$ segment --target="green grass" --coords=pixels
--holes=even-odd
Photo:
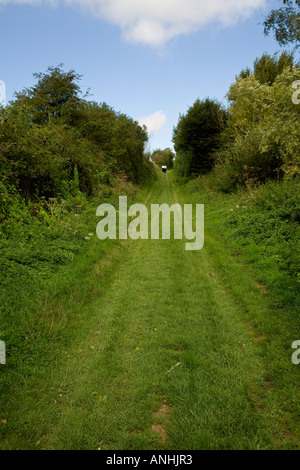
[[[299,325],[291,309],[285,312],[277,306],[277,292],[262,287],[256,268],[250,264],[246,253],[239,251],[228,233],[224,233],[222,215],[230,202],[213,201],[208,195],[177,187],[171,174],[160,176],[152,188],[149,203],[173,203],[176,198],[182,203],[202,202],[206,203],[206,238],[204,250],[197,252],[186,252],[184,241],[155,241],[101,242],[94,236],[74,254],[74,262],[61,267],[39,283],[29,277],[27,298],[22,279],[14,279],[14,289],[20,284],[25,308],[16,300],[14,315],[21,314],[19,337],[13,336],[14,346],[8,341],[9,358],[7,366],[0,368],[0,421],[1,449],[206,449],[299,449],[299,424],[296,420],[299,407],[297,366],[291,363],[291,343],[299,337]],[[146,190],[138,196],[138,202],[143,202],[147,194]],[[12,319],[12,325],[17,328],[18,318]]]

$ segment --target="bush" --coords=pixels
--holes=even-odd
[[[269,179],[277,179],[283,177],[283,172],[281,169],[283,162],[276,142],[265,151],[261,150],[261,143],[263,138],[262,133],[258,130],[254,130],[245,135],[237,137],[234,143],[229,146],[218,154],[218,160],[212,173],[213,187],[218,190],[229,192],[239,186],[265,182]]]
[[[181,151],[176,154],[176,158],[174,162],[174,170],[177,176],[181,178],[188,178],[190,174],[190,168],[191,164],[192,156],[190,152],[185,152]]]
[[[271,181],[268,182],[264,185],[260,185],[257,192],[255,194],[255,203],[257,207],[265,211],[272,212],[276,218],[287,221],[300,223],[300,182],[299,178],[294,180],[287,180],[279,183]]]

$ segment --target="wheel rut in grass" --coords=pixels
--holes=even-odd
[[[103,260],[95,267],[93,277],[104,286],[99,295],[82,309],[80,323],[75,336],[58,355],[55,361],[37,373],[33,371],[27,382],[16,390],[16,398],[12,396],[8,422],[18,419],[18,424],[10,434],[5,447],[31,448],[37,441],[44,449],[130,449],[251,449],[272,447],[272,429],[261,405],[254,400],[264,383],[265,371],[258,344],[249,331],[244,313],[246,309],[233,293],[218,267],[218,256],[229,257],[226,248],[215,245],[215,234],[211,228],[204,249],[198,252],[186,252],[184,240],[130,240],[115,249],[113,259]],[[161,175],[145,201],[146,205],[185,202],[169,174]],[[87,278],[82,283],[92,282]]]

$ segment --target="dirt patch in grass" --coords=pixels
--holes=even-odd
[[[171,410],[169,406],[167,404],[164,400],[164,404],[157,410],[152,413],[152,417],[156,420],[158,421],[158,422],[151,425],[151,430],[158,435],[160,442],[160,444],[164,444],[168,438],[168,435],[164,425],[161,421],[165,421],[170,415],[171,414]]]
[[[255,341],[260,344],[263,345],[266,340],[266,337],[259,333],[256,329],[252,324],[248,324],[248,329]]]
[[[267,287],[263,284],[259,282],[256,282],[256,286],[259,290],[265,294],[269,293],[268,292],[268,291]]]
[[[164,401],[164,404],[156,411],[152,413],[152,416],[155,418],[167,417],[170,416],[171,412],[170,407]]]
[[[168,436],[166,431],[163,425],[161,424],[152,424],[151,429],[154,432],[159,435],[160,442],[162,443],[162,444],[166,442]]]

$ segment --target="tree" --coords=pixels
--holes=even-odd
[[[260,84],[272,86],[276,80],[278,76],[282,74],[285,68],[287,68],[290,70],[299,65],[295,63],[294,54],[286,51],[279,55],[276,53],[272,56],[266,53],[265,53],[260,57],[256,58],[253,65],[253,71],[248,66],[246,69],[242,70],[240,74],[236,76],[236,80],[241,79],[245,79],[253,76]],[[229,92],[227,96],[231,102],[234,102],[236,98],[234,94],[235,87],[231,87]]]
[[[254,63],[254,75],[257,80],[262,84],[266,84],[270,85],[274,84],[276,79],[283,71],[287,67],[291,70],[294,65],[294,58],[293,54],[285,51],[278,58],[278,54],[271,55],[264,53],[261,58],[257,58]]]
[[[167,148],[163,150],[155,150],[152,155],[151,157],[152,161],[160,167],[164,165],[165,165],[170,169],[174,168],[173,167],[173,163],[175,156],[174,152],[169,148]]]
[[[81,78],[73,69],[68,72],[64,72],[61,65],[54,67],[48,67],[47,73],[38,73],[32,74],[37,81],[37,84],[31,88],[26,88],[21,92],[16,94],[16,103],[28,110],[31,115],[33,124],[44,124],[54,119],[63,118],[68,123],[72,120],[72,116],[76,109],[78,109],[81,101],[79,97],[80,89],[78,83]]]
[[[188,111],[186,115],[180,115],[178,125],[174,128],[173,135],[173,140],[176,153],[181,153],[181,161],[184,155],[189,162],[189,174],[195,173],[202,174],[209,172],[213,168],[214,162],[214,152],[220,148],[222,140],[221,135],[226,126],[227,118],[227,113],[223,108],[221,104],[214,100],[208,98],[202,101],[198,99]]]
[[[144,153],[145,145],[148,139],[146,128],[141,127],[138,123],[126,115],[115,111],[114,109],[105,103],[99,104],[95,102],[90,102],[82,101],[80,108],[74,115],[73,123],[80,131],[82,136],[91,141],[104,152],[107,163],[113,173],[123,172],[130,182],[139,183],[145,179],[149,166],[149,162]]]
[[[289,44],[295,44],[298,48],[300,45],[300,0],[282,0],[284,6],[276,10],[272,10],[266,19],[264,23],[264,30],[266,35],[269,35],[272,30],[276,39],[281,46],[285,46]]]
[[[138,184],[153,176],[154,170],[151,162],[144,152],[145,144],[148,138],[146,129],[125,114],[118,113],[106,104],[98,104],[79,97],[81,93],[78,83],[80,76],[72,70],[66,73],[59,67],[48,67],[46,73],[35,74],[36,85],[16,94],[16,100],[9,103],[6,108],[0,108],[0,181],[7,186],[14,187],[27,201],[39,197],[58,197],[80,191],[88,195],[97,195],[103,189],[112,186],[119,176],[123,181]]]

